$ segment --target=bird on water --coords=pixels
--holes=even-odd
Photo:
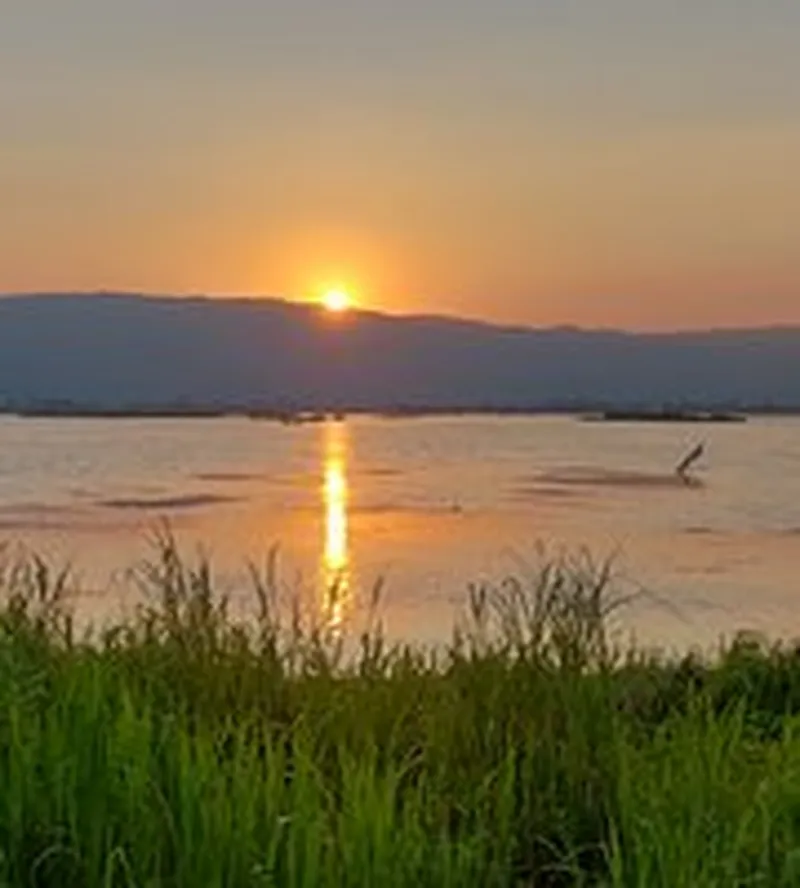
[[[702,457],[705,451],[705,443],[700,441],[692,450],[688,452],[675,468],[676,474],[684,480],[687,478],[689,468]]]

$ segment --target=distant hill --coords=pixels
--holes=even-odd
[[[384,409],[396,408],[537,409],[597,405],[628,407],[663,404],[795,407],[800,406],[800,327],[646,335],[611,331],[511,328],[437,317],[397,317],[358,311],[339,317],[323,316],[318,308],[270,299],[159,298],[124,294],[35,294],[0,298],[0,402],[13,406],[63,402],[95,407],[195,405]]]

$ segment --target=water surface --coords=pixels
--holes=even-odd
[[[131,608],[137,595],[122,571],[146,554],[148,533],[166,517],[189,550],[201,543],[234,591],[245,559],[264,559],[272,546],[278,546],[281,583],[325,604],[325,589],[335,582],[340,592],[332,616],[343,624],[358,617],[361,602],[378,577],[385,580],[381,614],[391,635],[431,642],[448,634],[469,582],[500,577],[535,562],[540,543],[553,552],[585,547],[599,559],[613,554],[621,581],[650,591],[624,616],[624,626],[644,642],[666,646],[710,643],[743,627],[784,637],[800,635],[800,421],[781,418],[715,426],[581,423],[566,417],[380,419],[367,417],[295,426],[243,419],[187,420],[0,419],[0,535],[11,543],[22,543],[73,564],[86,591],[75,606],[98,619]],[[681,482],[672,467],[700,437],[707,441],[707,453],[690,483]]]

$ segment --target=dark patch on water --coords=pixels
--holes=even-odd
[[[143,511],[154,510],[183,510],[200,508],[229,503],[238,501],[239,498],[208,494],[188,494],[178,496],[150,498],[120,498],[101,501],[100,505],[106,508],[121,510]]]
[[[568,501],[581,500],[585,500],[585,492],[574,488],[532,484],[528,484],[517,487],[513,491],[513,495],[519,498],[526,498],[547,499],[559,501],[570,500]]]
[[[683,528],[683,532],[688,535],[713,535],[716,531],[711,526],[705,525],[690,525]]]
[[[702,480],[693,476],[681,476],[674,472],[666,473],[608,469],[601,467],[591,467],[577,466],[544,472],[535,477],[534,481],[548,486],[569,487],[609,487],[665,489],[698,489],[706,486]]]
[[[351,509],[351,514],[376,515],[407,514],[429,515],[431,516],[442,515],[462,514],[465,510],[460,503],[454,502],[449,504],[433,505],[424,505],[381,503],[362,505]]]
[[[207,473],[199,473],[193,476],[195,479],[210,482],[241,482],[262,480],[258,475],[251,473],[223,472],[211,472]]]

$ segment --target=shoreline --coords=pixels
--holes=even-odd
[[[800,416],[800,407],[774,408],[730,408],[704,407],[680,409],[664,408],[609,409],[605,408],[544,406],[539,407],[464,407],[328,408],[300,408],[296,409],[229,407],[102,407],[58,406],[59,407],[0,408],[0,416],[28,419],[213,419],[244,418],[260,421],[272,421],[290,425],[344,420],[350,416],[365,416],[384,419],[409,419],[487,416],[492,417],[531,417],[564,416],[587,422],[628,423],[742,423],[751,418],[790,418]]]

